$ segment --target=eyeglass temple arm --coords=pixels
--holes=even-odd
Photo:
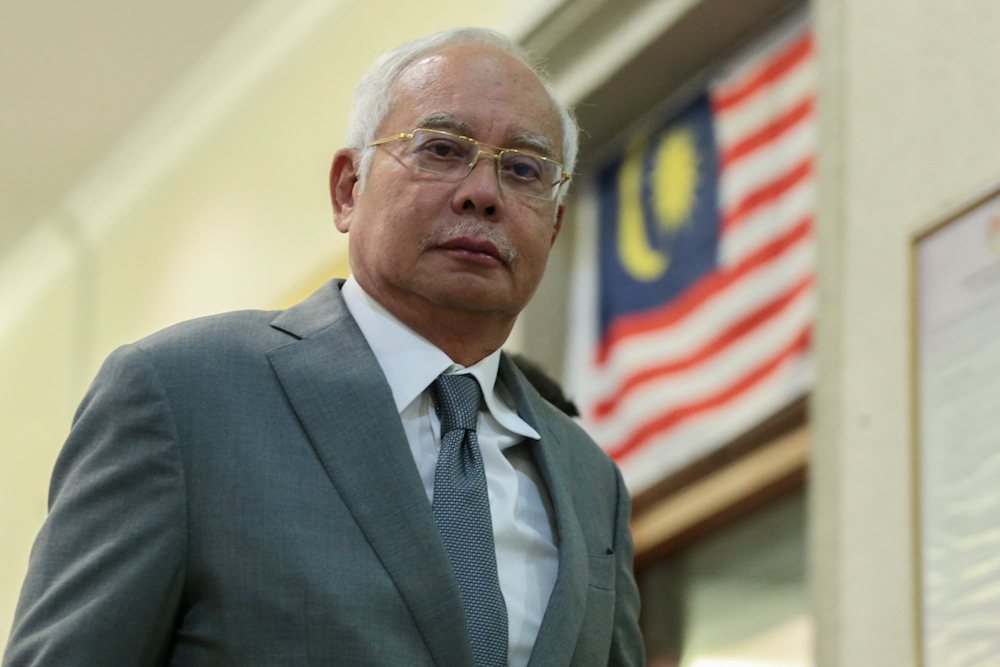
[[[388,137],[383,138],[369,143],[369,146],[375,146],[399,139],[406,138],[411,138],[415,135],[412,133],[399,133],[399,134]]]

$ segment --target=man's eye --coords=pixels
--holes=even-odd
[[[542,169],[537,160],[521,156],[516,159],[512,159],[506,162],[503,167],[504,172],[519,180],[530,181],[539,181],[542,177]]]
[[[457,145],[451,142],[440,140],[435,140],[421,145],[418,150],[421,154],[438,159],[454,159],[462,157],[462,152]]]

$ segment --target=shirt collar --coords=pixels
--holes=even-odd
[[[473,376],[479,382],[487,408],[500,425],[518,435],[540,440],[539,433],[528,424],[498,395],[497,378],[501,351],[499,349],[470,367],[465,367],[453,362],[444,352],[402,322],[366,293],[352,274],[343,285],[342,294],[346,305],[372,350],[389,384],[397,410],[400,414],[441,374],[465,373]]]

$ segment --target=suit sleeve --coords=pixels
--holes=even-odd
[[[633,545],[630,527],[631,509],[630,497],[620,473],[616,468],[618,503],[615,531],[616,581],[615,607],[613,632],[608,663],[609,667],[641,667],[645,660],[645,648],[639,625],[639,613],[640,605],[639,594],[633,571]]]
[[[166,660],[183,587],[187,529],[183,467],[177,444],[177,433],[167,394],[154,369],[140,349],[130,346],[118,350],[106,361],[77,412],[70,435],[55,465],[49,497],[49,514],[35,542],[3,663],[4,667],[98,665],[160,665]]]

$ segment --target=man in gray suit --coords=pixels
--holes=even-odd
[[[307,300],[281,313],[244,311],[183,323],[116,351],[108,359],[81,405],[53,475],[49,515],[34,548],[3,665],[197,665],[492,666],[641,665],[643,658],[629,528],[629,499],[615,464],[569,419],[540,397],[499,349],[536,288],[562,221],[561,198],[575,159],[577,130],[572,118],[508,41],[489,31],[467,29],[436,34],[386,53],[358,85],[347,144],[335,157],[330,182],[336,226],[349,235],[352,277],[326,284]]]

